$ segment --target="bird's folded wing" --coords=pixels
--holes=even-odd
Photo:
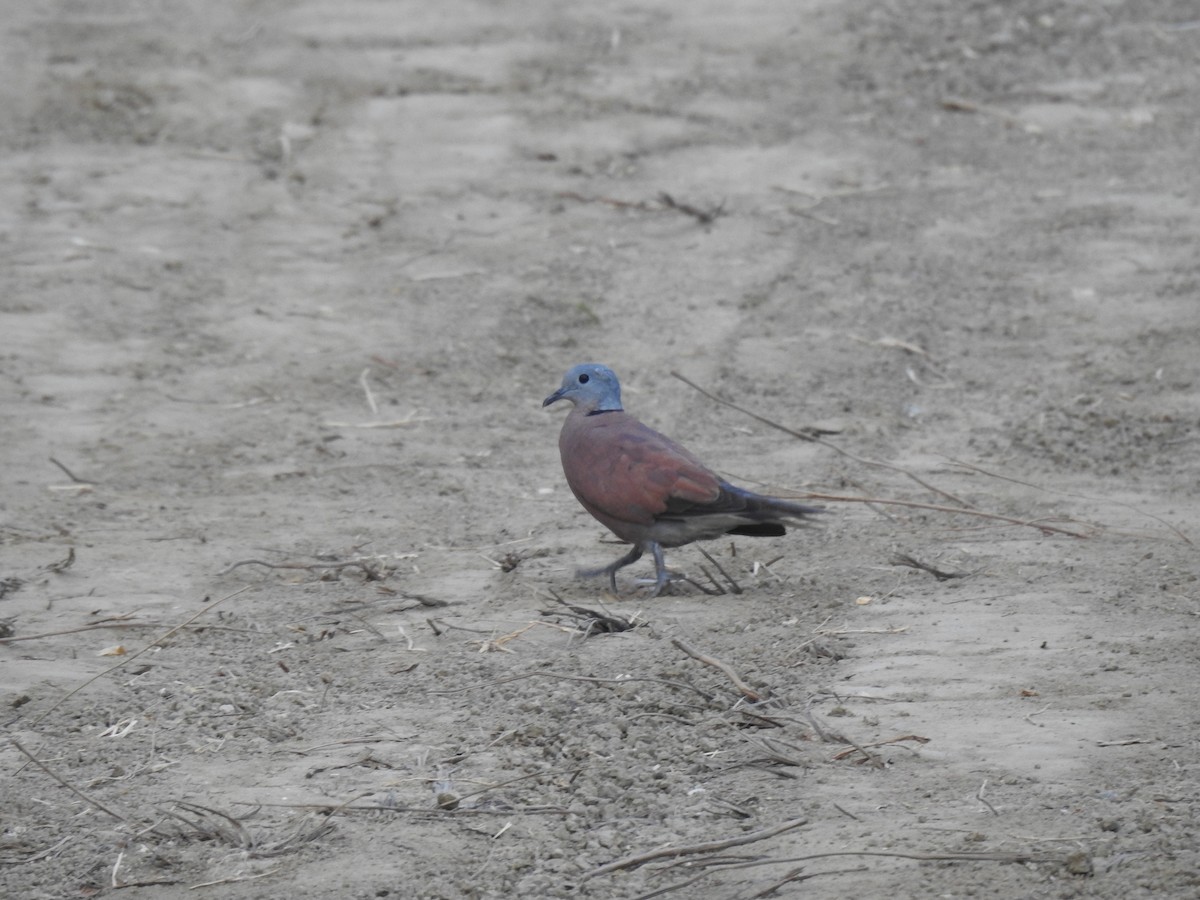
[[[572,489],[583,502],[620,521],[648,525],[661,515],[684,509],[702,507],[717,500],[723,492],[719,479],[682,447],[622,411],[596,416],[581,416],[562,434],[562,453],[565,472]]]

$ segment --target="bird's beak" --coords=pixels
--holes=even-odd
[[[564,388],[559,389],[545,399],[542,404],[543,408],[563,399],[565,392]]]

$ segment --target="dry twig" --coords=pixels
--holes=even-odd
[[[256,880],[276,874],[281,870],[277,868],[265,872],[243,876],[233,876],[212,881],[194,884],[189,886],[189,890],[197,890],[203,888]]]
[[[966,510],[974,509],[971,505],[955,495],[929,484],[914,473],[902,467],[876,460],[865,459],[854,454],[821,437],[819,430],[810,428],[803,430],[793,429],[722,398],[706,390],[678,372],[672,370],[670,374],[717,403],[742,413],[768,426],[802,440],[817,443],[861,464],[897,472],[906,476],[928,490],[961,505]]]
[[[622,209],[630,209],[645,212],[657,212],[663,209],[673,210],[694,218],[701,224],[710,224],[718,218],[726,214],[723,203],[708,209],[702,209],[687,203],[678,201],[667,192],[660,192],[657,197],[659,206],[643,201],[629,201],[600,196],[587,196],[571,190],[555,195],[562,199],[569,199],[584,203],[599,203]]]
[[[1034,528],[1044,533],[1055,533],[1082,539],[1090,538],[1088,534],[1053,525],[1034,519],[1024,519],[986,512],[972,508],[959,508],[913,501],[843,495],[836,495],[813,492],[804,494],[803,499],[823,500],[829,502],[842,502],[892,505],[981,518]]]
[[[697,548],[703,554],[724,578],[728,581],[732,591],[735,595],[744,593],[740,586],[725,570],[715,558],[702,547],[697,544]],[[711,580],[716,581],[709,576]]]
[[[332,571],[339,571],[349,568],[357,568],[361,570],[368,581],[382,580],[385,575],[384,569],[376,559],[362,559],[333,563],[302,564],[298,563],[273,563],[256,559],[244,559],[232,564],[220,572],[216,573],[218,577],[226,575],[244,565],[256,565],[274,569],[289,569],[311,571],[327,570]]]
[[[614,614],[606,610],[602,612],[589,608],[568,603],[560,598],[556,593],[550,592],[553,599],[568,610],[570,616],[579,620],[585,625],[583,633],[585,639],[596,633],[605,634],[620,633],[631,630],[640,624],[635,617],[627,617]],[[544,611],[542,615],[565,615],[552,610]]]
[[[359,379],[359,383],[364,392],[367,404],[372,414],[377,416],[379,412],[378,405],[368,382],[368,377],[371,371],[369,367],[362,370]]]
[[[977,799],[987,807],[995,816],[999,817],[1001,815],[996,808],[984,796],[988,781],[985,778],[976,794]]]
[[[48,572],[61,573],[73,566],[76,560],[76,553],[74,547],[70,547],[66,557],[55,562],[42,567],[42,570]]]
[[[627,201],[599,196],[591,197],[572,191],[559,192],[556,196],[562,199],[570,199],[585,203],[599,203],[608,205],[618,208],[624,208],[650,212],[657,211],[656,207],[644,201]]]
[[[153,648],[161,645],[174,634],[186,628],[200,618],[234,597],[249,589],[249,586],[245,586],[208,605],[184,622],[170,629],[142,648],[126,656],[118,663],[92,677],[63,696],[31,722],[31,727],[38,724],[71,697],[83,690],[94,682],[121,668]]]
[[[115,811],[93,798],[65,780],[23,746],[19,741],[10,736],[9,740],[15,748],[55,781],[93,807],[122,822],[130,824],[131,819]]]
[[[98,630],[130,628],[163,628],[162,622],[106,621],[78,627],[34,634],[6,637],[0,637],[0,644],[4,644],[43,639],[52,637]],[[207,630],[216,630],[235,631],[241,633],[255,633],[245,629],[218,628],[210,625],[193,625],[189,626],[179,626]]]
[[[952,457],[943,457],[953,464],[989,477],[1041,491],[1101,503],[1108,503],[1123,507],[1154,520],[1165,526],[1190,547],[1195,545],[1191,538],[1180,529],[1164,519],[1137,506],[1108,497],[1098,497],[1052,488],[1004,475]]]
[[[48,457],[49,461],[56,466],[68,476],[73,483],[84,485],[94,485],[99,483],[93,480],[82,479],[77,476],[65,465],[54,457]]]
[[[766,695],[760,693],[752,688],[727,664],[720,660],[696,650],[679,638],[672,638],[671,643],[686,654],[703,663],[717,669],[727,676],[741,694],[752,703],[757,703],[766,699]]]
[[[667,192],[659,192],[658,197],[659,202],[665,207],[693,217],[701,224],[710,224],[725,213],[723,202],[706,210],[702,210],[692,205],[677,201]]]
[[[572,675],[550,671],[537,671],[524,673],[453,689],[427,691],[433,695],[453,695],[485,687],[491,687],[528,678],[545,677],[562,680],[606,684],[626,684],[632,682],[648,682],[662,684],[694,692],[710,703],[715,696],[689,683],[645,676],[632,676],[616,678],[606,678]]]
[[[676,847],[667,847],[627,857],[608,863],[582,875],[580,881],[587,880],[616,871],[638,867],[652,861],[659,859],[716,852],[733,847],[746,845],[770,838],[808,823],[808,818],[798,818],[778,825],[732,838]]]
[[[959,578],[965,578],[978,573],[950,572],[940,570],[930,564],[922,562],[908,554],[897,553],[892,556],[892,564],[916,569],[927,572],[934,576],[938,581],[942,581]]]
[[[866,744],[861,746],[856,744],[850,749],[844,750],[836,754],[831,758],[835,761],[841,760],[855,752],[861,752],[866,754],[865,748],[870,747],[879,747],[900,742],[911,741],[921,744],[929,743],[932,739],[914,734],[909,734],[877,742]]]

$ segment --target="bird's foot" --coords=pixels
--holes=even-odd
[[[615,596],[619,596],[615,579],[615,573],[609,571],[609,567],[601,567],[597,568],[580,568],[575,570],[575,578],[583,580],[597,578],[603,576],[608,576],[610,583],[610,591]]]
[[[608,575],[611,589],[614,595],[619,595],[616,583],[616,572],[620,569],[635,562],[642,557],[643,550],[635,545],[627,555],[606,566],[595,569],[581,569],[576,572],[577,577],[584,578],[597,577],[603,575]]]
[[[640,578],[635,581],[640,586],[652,586],[649,597],[654,597],[675,595],[679,592],[678,587],[691,581],[685,574],[674,572],[667,572],[662,576],[651,578]]]

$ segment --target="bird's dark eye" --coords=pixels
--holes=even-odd
[[[585,373],[578,376],[578,382],[581,384],[585,384],[589,382],[590,378],[588,374]]]

